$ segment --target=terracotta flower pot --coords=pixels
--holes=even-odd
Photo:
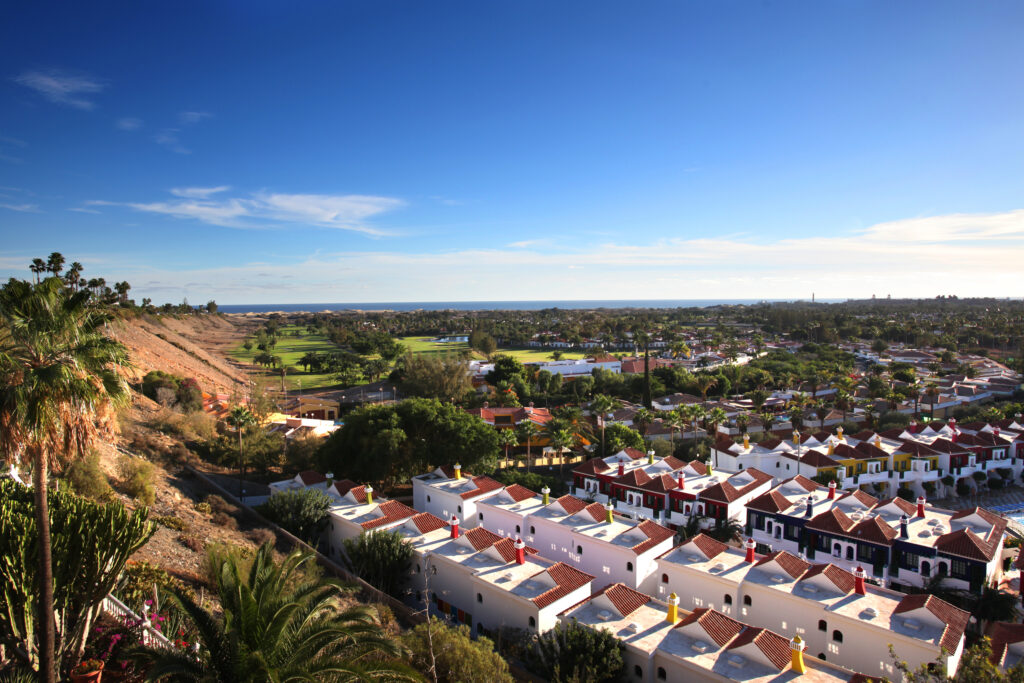
[[[74,683],[100,683],[103,675],[103,670],[101,667],[100,669],[86,673],[76,674],[71,674],[71,681]]]

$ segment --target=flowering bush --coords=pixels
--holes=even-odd
[[[84,659],[77,666],[72,669],[72,674],[77,675],[89,673],[101,670],[104,668],[104,662],[97,659]]]

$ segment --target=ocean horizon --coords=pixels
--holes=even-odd
[[[453,301],[431,302],[370,302],[348,303],[262,304],[226,304],[218,306],[218,312],[235,314],[280,312],[284,313],[305,312],[374,311],[386,310],[404,312],[420,310],[429,311],[458,310],[463,311],[486,310],[536,310],[557,308],[562,309],[620,309],[625,308],[648,309],[681,308],[704,308],[722,305],[751,305],[763,303],[782,303],[808,300],[804,299],[654,299],[643,300],[556,300],[534,301]],[[815,303],[837,303],[848,299],[815,299]]]

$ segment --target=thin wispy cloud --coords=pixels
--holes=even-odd
[[[179,122],[183,125],[195,124],[205,119],[213,117],[212,113],[200,111],[187,111],[179,113]]]
[[[181,143],[178,137],[179,129],[167,128],[158,132],[154,139],[156,143],[178,154],[191,154],[191,150],[184,147]]]
[[[14,79],[17,83],[30,89],[51,102],[85,110],[92,110],[96,105],[89,96],[94,95],[105,89],[106,82],[89,75],[58,69],[25,71]]]
[[[375,236],[390,234],[367,224],[374,216],[403,207],[405,203],[397,198],[363,195],[293,194],[262,191],[242,196],[222,196],[230,189],[229,185],[208,188],[176,188],[170,191],[174,199],[144,203],[97,200],[86,202],[86,206],[125,206],[141,212],[165,215],[182,219],[190,219],[217,226],[254,229],[287,226],[310,226],[348,230]]]
[[[142,128],[143,124],[142,120],[132,117],[119,118],[115,125],[119,130],[128,131],[134,131]]]
[[[66,210],[80,213],[93,214],[99,214],[103,213],[97,210],[83,207],[73,207]]]
[[[40,213],[41,211],[37,204],[25,203],[20,204],[0,203],[0,208],[6,209],[12,211],[28,213]]]

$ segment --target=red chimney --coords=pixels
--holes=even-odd
[[[837,488],[835,480],[831,480],[828,485],[828,500],[835,500],[836,488]]]
[[[910,422],[910,427],[909,431],[913,434],[917,432],[918,424],[915,419]]]
[[[924,496],[922,496],[917,498],[917,512],[916,516],[920,518],[925,518],[925,510],[926,500]]]
[[[854,572],[855,582],[855,593],[859,595],[866,595],[866,587],[865,583],[866,573],[862,566],[858,566]]]
[[[756,543],[752,538],[748,538],[745,545],[746,551],[745,562],[749,563],[753,563],[755,560],[755,551]]]
[[[451,538],[456,540],[459,536],[459,519],[454,515],[450,519],[451,531]]]
[[[956,443],[958,439],[958,432],[954,430],[953,429],[951,437],[951,442]]]
[[[996,438],[1000,438],[1000,428],[998,427],[994,427],[993,429],[993,433]]]
[[[520,565],[525,564],[525,543],[520,539],[522,538],[517,537],[515,543],[514,543],[516,563]]]
[[[624,459],[620,458],[618,468],[618,476],[620,477],[624,476],[625,470],[625,463]]]

